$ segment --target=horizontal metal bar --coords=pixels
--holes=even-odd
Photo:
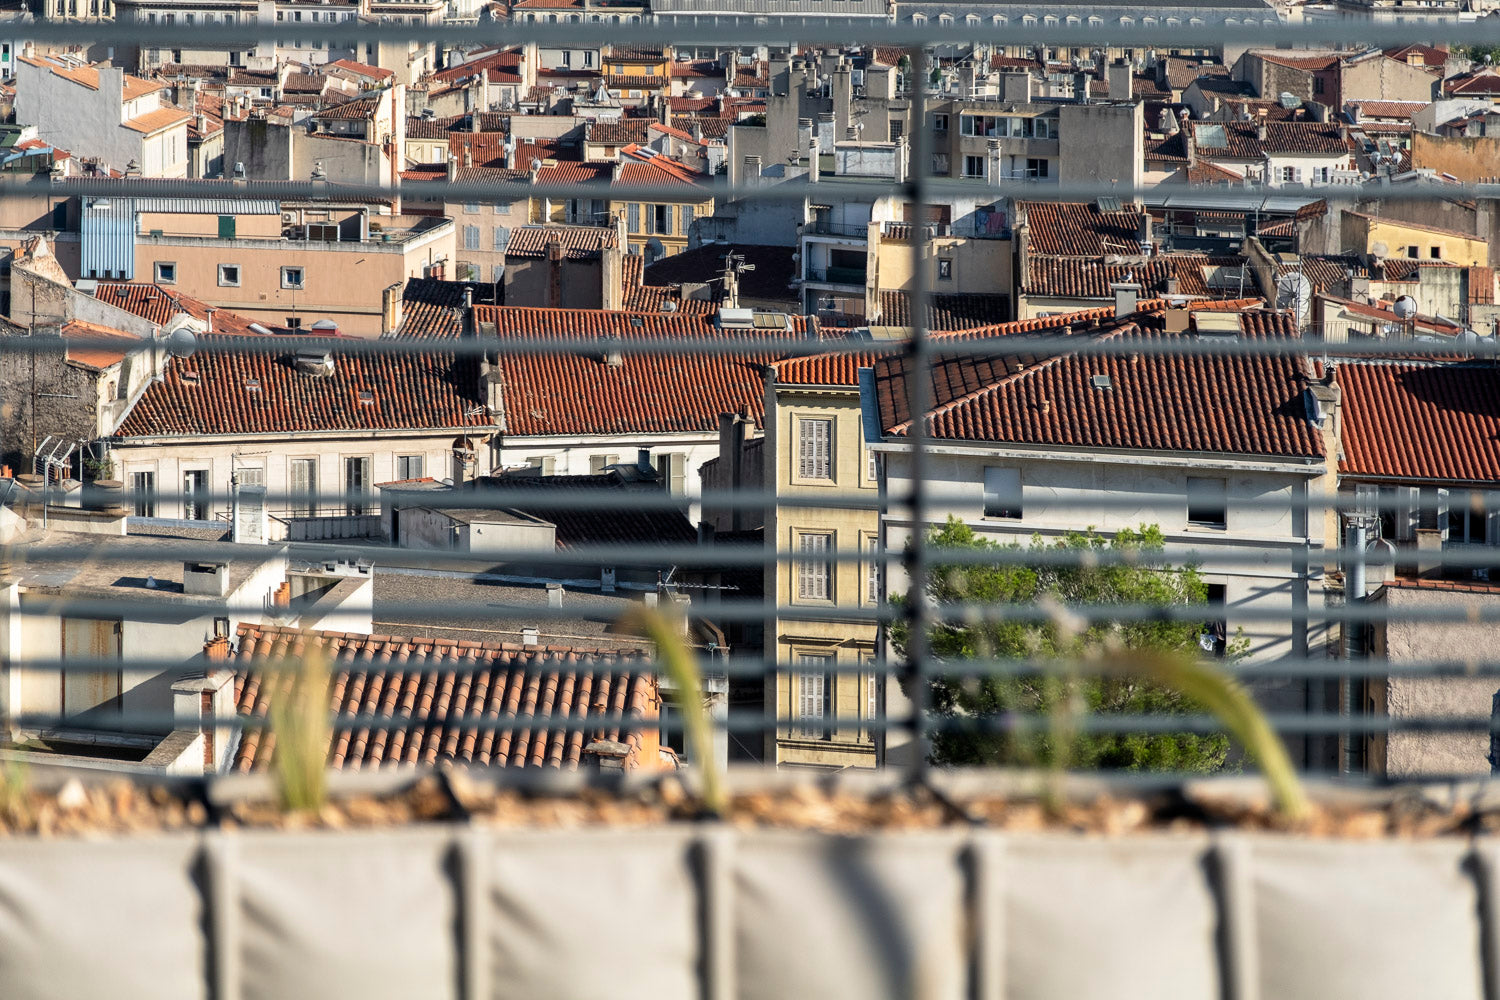
[[[661,729],[675,734],[683,730],[679,718],[645,718],[616,714],[592,716],[529,714],[510,716],[451,714],[409,715],[330,714],[330,726],[335,730],[438,728],[480,731],[544,730],[554,732],[584,732],[602,729]],[[1368,735],[1403,732],[1500,732],[1500,716],[1345,717],[1337,714],[1273,713],[1265,717],[1273,730],[1284,735],[1324,735],[1346,732]],[[9,721],[12,728],[27,730],[70,730],[82,732],[158,733],[179,729],[199,730],[208,720],[201,716],[151,712],[120,716],[101,713],[67,717],[38,713],[13,716]],[[1209,715],[1132,715],[1095,713],[1067,719],[1068,727],[1084,733],[1225,733],[1225,723]],[[957,717],[934,715],[925,723],[930,732],[1019,735],[1054,732],[1060,721],[1050,714],[1007,713],[1002,715]],[[734,733],[764,733],[779,729],[797,729],[802,717],[733,713],[712,723],[718,730]],[[824,716],[807,720],[818,728],[839,731],[904,731],[911,721],[902,717]],[[213,727],[248,729],[267,728],[271,723],[260,715],[213,716]]]
[[[1216,669],[1243,682],[1265,679],[1332,680],[1345,677],[1423,679],[1500,676],[1500,659],[1393,661],[1376,658],[1346,660],[1323,657],[1290,657],[1263,662],[1209,661]],[[201,677],[210,663],[199,657],[126,656],[19,659],[11,661],[11,668],[40,672],[85,673],[104,671],[148,672],[164,678]],[[1091,675],[1099,672],[1098,664],[1080,665],[1067,660],[978,658],[961,660],[932,657],[927,661],[926,676],[948,678],[1006,678],[1084,672]],[[479,660],[455,659],[434,667],[421,655],[381,663],[376,641],[367,655],[363,650],[350,658],[341,653],[332,657],[328,668],[337,675],[438,674],[461,676],[521,669]],[[807,672],[809,667],[800,661],[766,658],[715,651],[701,644],[688,650],[702,675],[746,679]],[[548,675],[585,674],[598,675],[664,673],[654,657],[611,659],[609,646],[601,646],[599,657],[575,668],[528,665],[527,672]],[[836,661],[817,664],[816,673],[839,676],[888,675],[898,670],[901,664],[889,661],[856,662]],[[250,657],[248,668],[296,670],[300,664],[292,657]],[[544,634],[530,650],[543,659],[551,643]],[[248,669],[243,648],[229,664],[234,670]],[[631,643],[631,636],[599,636],[593,638],[622,645]],[[587,639],[569,644],[569,649],[587,646]],[[504,645],[519,648],[526,644],[512,640]],[[401,641],[422,642],[421,637]]]
[[[778,360],[817,355],[894,354],[907,342],[845,337],[693,336],[632,337],[623,335],[591,337],[467,336],[451,339],[401,338],[331,340],[307,336],[198,338],[194,352],[283,356],[297,344],[313,345],[335,357],[410,356],[438,359],[491,356],[503,350],[506,355],[591,355],[614,351],[633,356],[664,356],[746,357]],[[1292,337],[1247,338],[1198,336],[1109,338],[1014,333],[1004,336],[976,336],[972,329],[959,335],[939,333],[933,337],[930,354],[937,362],[956,358],[1019,357],[1037,359],[1056,357],[1182,357],[1186,356],[1273,357],[1337,362],[1363,358],[1409,362],[1495,359],[1500,356],[1500,343],[1492,336],[1465,341],[1426,339],[1391,341],[1382,337],[1333,343]],[[30,336],[0,340],[0,352],[56,355],[85,346],[104,346],[128,354],[167,349],[163,340],[143,340],[138,344],[123,344],[116,338]]]
[[[1009,8],[1010,23],[951,23],[896,24],[884,19],[781,16],[695,17],[667,22],[664,17],[642,22],[543,24],[516,19],[480,24],[376,24],[364,22],[274,24],[270,23],[174,25],[127,22],[80,24],[39,20],[24,27],[25,38],[41,43],[97,44],[103,38],[116,45],[135,44],[151,48],[221,47],[244,50],[271,39],[326,40],[342,45],[394,42],[432,43],[448,47],[524,44],[555,45],[763,45],[770,41],[848,45],[853,38],[862,44],[901,47],[974,44],[1136,47],[1217,47],[1221,46],[1304,47],[1312,44],[1394,46],[1420,41],[1494,45],[1500,42],[1500,28],[1486,19],[1388,23],[1353,17],[1305,20],[1299,23],[1103,24],[1019,24],[1022,8]],[[1131,11],[1139,19],[1148,13]]]

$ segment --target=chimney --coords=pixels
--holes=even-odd
[[[547,588],[548,608],[559,609],[563,606],[563,596],[564,592],[561,584],[555,583],[548,583]]]
[[[815,183],[819,181],[820,167],[819,156],[820,144],[817,136],[812,136],[809,143],[809,163],[807,177],[808,183]]]
[[[563,308],[562,283],[565,251],[559,235],[555,232],[550,235],[547,248],[548,288],[548,305],[552,308]]]
[[[1120,319],[1136,312],[1141,286],[1133,283],[1119,283],[1110,285],[1114,298],[1115,316]]]
[[[1351,102],[1348,106],[1348,110],[1350,117],[1355,124],[1360,124],[1362,121],[1362,105],[1357,102]]]
[[[471,148],[466,146],[463,153],[463,165],[465,169],[469,169],[473,167],[473,158]]]
[[[221,632],[204,644],[202,657],[204,666],[203,676],[182,677],[171,684],[172,706],[175,717],[181,720],[197,718],[197,729],[202,741],[202,770],[204,774],[216,774],[222,770],[232,744],[230,728],[214,724],[235,715],[234,692],[235,671],[229,667],[233,651],[227,633],[227,619],[220,619],[215,628]],[[182,722],[183,728],[194,729],[190,723]]]
[[[1075,100],[1079,103],[1087,103],[1089,99],[1089,74],[1082,72],[1074,73],[1074,94]]]
[[[530,646],[537,646],[539,643],[539,629],[534,626],[524,626],[521,631],[523,645]]]
[[[504,152],[504,164],[507,169],[512,170],[516,169],[516,142],[514,136],[508,136],[503,146]]]
[[[1265,112],[1262,110],[1257,120],[1256,131],[1256,137],[1259,142],[1263,143],[1267,140],[1268,130],[1266,121]]]
[[[643,472],[655,472],[654,467],[652,463],[649,449],[639,447],[637,457],[637,468]]]
[[[587,744],[583,750],[583,765],[586,770],[602,771],[624,771],[631,749],[628,744],[617,741],[600,739]]]
[[[184,562],[183,577],[183,592],[187,595],[221,597],[228,596],[228,579],[227,564],[219,562],[190,562]]]
[[[451,182],[455,181],[457,173],[458,163],[457,157],[450,151],[447,160],[447,180]],[[533,183],[535,178],[533,176]]]
[[[623,353],[620,343],[621,338],[617,335],[612,335],[606,338],[610,342],[603,356],[602,361],[608,368],[619,368],[623,366]]]
[[[395,333],[401,326],[403,319],[403,284],[399,282],[386,287],[382,292],[382,334],[388,334]]]
[[[1151,245],[1153,241],[1153,221],[1149,211],[1142,210],[1141,215],[1141,219],[1138,231],[1138,241],[1143,245],[1143,249]]]
[[[1112,101],[1128,101],[1133,99],[1133,71],[1130,63],[1124,60],[1117,60],[1106,69],[1108,89],[1108,98]]]
[[[1188,111],[1184,108],[1180,113],[1179,120],[1189,168],[1196,166],[1197,153],[1196,148],[1196,138],[1192,128]]]

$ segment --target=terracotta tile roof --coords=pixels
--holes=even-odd
[[[656,122],[649,122],[648,132],[660,133],[686,142],[695,143],[700,142],[691,133],[674,127]]]
[[[282,332],[275,324],[255,320],[227,309],[210,307],[207,303],[167,287],[150,283],[100,281],[96,287],[95,298],[141,317],[163,328],[175,317],[182,314],[207,323],[212,313],[212,332],[216,334],[243,336],[256,336],[255,331],[250,330],[250,323],[255,322],[276,332]]]
[[[1414,54],[1419,56],[1423,64],[1439,68],[1445,66],[1450,51],[1444,47],[1436,47],[1418,43],[1414,43],[1396,48],[1384,50],[1385,56],[1405,62],[1409,56]]]
[[[645,268],[644,280],[652,285],[665,286],[708,282],[717,280],[722,274],[725,256],[731,253],[743,256],[746,263],[754,265],[756,270],[739,275],[740,296],[752,299],[794,302],[798,300],[797,293],[790,287],[796,276],[791,247],[736,243],[731,244],[706,244],[662,258]]]
[[[297,351],[337,345],[319,338],[292,336],[274,338],[286,348],[282,355],[263,350],[268,337],[256,338],[255,348],[241,352],[230,349],[201,350],[188,361],[173,361],[161,382],[152,383],[115,433],[120,436],[265,434],[316,430],[328,432],[492,426],[480,396],[477,360],[434,353],[428,356],[336,354],[333,375],[317,376],[298,372],[292,362]]]
[[[650,162],[627,161],[622,163],[617,184],[621,186],[639,185],[646,186],[678,185],[689,188],[701,187],[696,174],[688,168],[663,156],[659,156]],[[711,196],[705,189],[702,193],[704,200]]]
[[[340,59],[327,64],[327,68],[343,70],[353,74],[379,80],[391,78],[395,76],[394,71],[346,59]]]
[[[512,229],[505,251],[505,257],[543,258],[548,255],[550,243],[559,243],[563,248],[565,258],[577,260],[598,258],[604,249],[616,247],[618,243],[618,232],[612,227],[565,225],[526,225]]]
[[[403,317],[399,329],[392,336],[418,338],[455,338],[461,335],[463,327],[462,307],[466,285],[462,283],[412,277],[408,279],[404,289],[402,301]]]
[[[1153,74],[1139,73],[1132,76],[1132,96],[1141,99],[1171,100],[1172,93],[1170,89],[1159,84]]]
[[[597,143],[621,145],[632,143],[641,143],[647,141],[649,126],[655,123],[650,119],[623,119],[618,121],[600,121],[588,124],[586,128],[586,141]]]
[[[283,86],[284,93],[300,93],[321,94],[328,84],[328,78],[320,75],[291,72],[287,76]]]
[[[1341,423],[1343,451],[1338,470],[1345,476],[1476,483],[1493,486],[1500,478],[1500,369],[1489,363],[1432,364],[1375,362],[1345,363],[1337,367],[1335,377],[1342,393]]]
[[[370,120],[378,113],[381,99],[377,97],[349,101],[315,113],[311,117],[318,120]]]
[[[148,134],[165,129],[178,124],[191,121],[194,117],[187,112],[176,108],[160,108],[127,120],[122,123],[124,127],[143,133]]]
[[[859,387],[858,373],[861,368],[873,368],[879,356],[873,352],[860,352],[808,356],[783,360],[772,364],[776,383],[784,385]]]
[[[1443,591],[1492,594],[1500,592],[1500,583],[1469,580],[1456,580],[1420,577],[1393,577],[1385,581],[1384,587],[1399,589],[1439,590]]]
[[[121,362],[128,356],[130,347],[142,345],[141,338],[112,328],[74,319],[63,326],[60,333],[65,342],[71,340],[90,341],[82,346],[66,346],[66,362],[94,370],[103,370]],[[118,341],[120,346],[116,348],[94,341]]]
[[[1174,276],[1179,283],[1175,294],[1207,298],[1211,295],[1204,273],[1204,268],[1223,267],[1238,267],[1243,263],[1239,257],[1215,258],[1199,254],[1167,254],[1127,263],[1109,264],[1101,260],[1036,256],[1030,259],[1023,286],[1026,295],[1106,299],[1113,297],[1112,284],[1130,282],[1141,284],[1145,295],[1166,294],[1167,281]]]
[[[1488,70],[1479,70],[1449,78],[1442,83],[1443,92],[1450,95],[1482,95],[1486,96],[1500,94],[1500,72]]]
[[[608,74],[603,77],[604,85],[611,90],[661,90],[669,85],[669,77],[662,76],[627,75]]]
[[[42,58],[19,56],[20,61],[39,68],[49,69],[53,74],[92,90],[99,90],[99,77],[98,66],[88,65],[73,67],[49,58]],[[127,101],[165,89],[166,85],[162,82],[144,79],[125,73],[122,90],[122,100]]]
[[[1258,160],[1265,154],[1320,154],[1333,155],[1349,151],[1347,141],[1337,123],[1269,121],[1266,125],[1267,137],[1263,142],[1258,136],[1256,123],[1239,121],[1221,122],[1197,122],[1189,123],[1194,132],[1196,148],[1200,158],[1215,159]]]
[[[1197,184],[1226,183],[1234,183],[1244,180],[1242,176],[1206,160],[1201,160],[1187,168],[1186,173],[1187,182]]]
[[[521,182],[529,179],[529,171],[521,169],[509,169],[502,166],[485,165],[481,166],[466,167],[460,166],[455,168],[454,178],[458,181],[478,181],[483,180],[501,182]]]
[[[1277,52],[1256,51],[1254,54],[1264,61],[1285,67],[1313,72],[1334,69],[1339,65],[1339,55],[1333,54],[1298,56],[1287,55]]]
[[[698,298],[682,299],[680,286],[672,285],[644,285],[644,259],[638,254],[628,253],[622,256],[622,309],[635,312],[666,313],[709,317],[717,311],[717,302],[710,298]]]
[[[716,107],[718,98],[708,97],[676,96],[668,98],[668,105],[671,112],[676,113],[695,113]]]
[[[617,727],[588,730],[488,728],[499,720],[534,715],[633,717],[645,723],[659,717],[660,699],[645,650],[628,651],[301,631],[281,627],[240,625],[234,661],[236,709],[241,714],[265,718],[271,701],[290,685],[290,674],[279,679],[265,671],[281,660],[301,661],[311,648],[321,648],[331,661],[331,706],[336,715],[414,717],[371,728],[335,730],[330,737],[326,763],[335,770],[435,764],[445,761],[491,766],[578,768],[584,746],[596,739],[618,740],[632,747],[626,766],[659,766],[642,756],[658,752],[651,732]],[[247,726],[235,755],[232,770],[243,772],[266,770],[275,752],[275,734]],[[469,717],[485,720],[486,728],[462,722]]]
[[[408,139],[447,139],[449,132],[448,124],[452,119],[425,118],[420,116],[407,116],[406,125],[406,134]]]
[[[670,76],[680,78],[716,78],[723,79],[725,75],[725,68],[715,60],[709,59],[700,59],[683,62],[673,61],[668,67]]]
[[[520,78],[518,72],[522,59],[521,53],[517,51],[500,51],[491,53],[431,74],[428,79],[436,82],[453,84],[479,74],[485,70],[489,70],[491,82],[519,82]]]
[[[1429,106],[1430,102],[1418,101],[1350,100],[1345,104],[1358,104],[1361,110],[1361,118],[1394,118],[1409,121],[1413,114]]]
[[[678,314],[650,314],[596,310],[475,306],[476,321],[487,335],[486,324],[492,324],[502,346],[496,366],[504,381],[504,432],[517,436],[654,433],[715,430],[719,413],[744,411],[758,419],[763,412],[763,385],[759,367],[771,359],[763,355],[713,354],[665,355],[624,352],[619,366],[607,364],[597,351],[542,354],[504,350],[504,344],[558,339],[588,341],[615,335],[625,342],[679,339],[721,342],[762,338],[767,331],[722,331],[700,318]],[[806,336],[795,329],[784,334],[790,340]]]
[[[1030,252],[1038,254],[1093,257],[1122,252],[1140,253],[1140,234],[1144,213],[1129,209],[1116,212],[1100,212],[1096,203],[1044,202],[1018,202],[1018,208],[1024,211],[1030,239]]]
[[[672,119],[673,127],[689,134],[693,133],[695,127],[704,140],[722,140],[727,138],[729,127],[734,123],[734,119],[725,117],[695,116],[679,116]]]
[[[400,171],[399,175],[401,180],[422,182],[446,181],[447,177],[447,165],[443,163],[433,163],[429,164],[418,164]]]
[[[1229,68],[1221,64],[1205,62],[1201,60],[1167,55],[1162,61],[1163,71],[1169,87],[1175,90],[1184,90],[1195,81],[1208,77],[1229,77]]]
[[[1308,254],[1301,256],[1299,261],[1278,264],[1277,277],[1291,273],[1302,273],[1308,278],[1316,291],[1328,291],[1342,288],[1346,290],[1351,277],[1367,277],[1369,273],[1361,257],[1354,255],[1318,255]]]
[[[1304,378],[1295,358],[1224,354],[1128,355],[1129,344],[1193,335],[1164,333],[1159,312],[1135,314],[1124,320],[1109,319],[1025,358],[939,353],[931,368],[933,408],[928,419],[928,432],[936,439],[1020,443],[1065,447],[1133,449],[1307,459],[1322,457],[1321,435],[1308,420],[1301,399]],[[909,430],[906,381],[910,358],[884,358],[876,364],[876,391],[880,420],[888,435],[901,437]],[[1242,318],[1242,335],[1295,337],[1295,324],[1285,313],[1261,312]],[[1081,355],[1067,352],[1066,345],[1081,336],[1093,343],[1105,337],[1121,347],[1118,353]],[[1108,376],[1109,386],[1101,388],[1097,376]]]
[[[927,328],[933,331],[952,331],[990,326],[1008,321],[1011,315],[1009,295],[994,293],[940,293],[930,295]],[[911,297],[907,292],[896,290],[882,290],[879,295],[879,314],[871,322],[879,325],[908,327],[912,325]]]
[[[563,162],[541,167],[538,174],[538,182],[545,184],[568,184],[607,183],[613,179],[613,165],[608,163]],[[517,163],[522,163],[518,148]]]

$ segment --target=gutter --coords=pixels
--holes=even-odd
[[[468,436],[481,432],[498,432],[498,425],[484,424],[455,427],[387,428],[352,430],[312,430],[216,435],[192,434],[137,436],[118,436],[109,438],[112,447],[125,447],[139,445],[201,443],[207,445],[225,444],[234,441],[273,441],[289,439],[326,439],[331,440],[348,439],[361,440],[384,436],[421,437],[451,434]]]
[[[1231,458],[1200,455],[1192,457],[1158,456],[1151,457],[1127,452],[1040,451],[1016,447],[972,445],[966,446],[929,443],[924,446],[929,453],[971,457],[988,457],[1015,460],[1061,460],[1132,466],[1145,466],[1179,468],[1211,468],[1238,471],[1278,473],[1316,477],[1326,474],[1327,470],[1321,459],[1308,457],[1300,464],[1239,460]],[[896,454],[910,452],[910,445],[904,442],[883,441],[876,437],[869,446],[878,452]]]

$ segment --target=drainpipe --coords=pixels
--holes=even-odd
[[[1358,737],[1352,730],[1352,721],[1360,715],[1361,705],[1359,696],[1360,680],[1352,671],[1341,678],[1340,717],[1341,721],[1339,771],[1344,774],[1357,774],[1362,772],[1362,749]],[[1351,549],[1345,572],[1345,608],[1350,611],[1363,607],[1366,593],[1366,573],[1365,552],[1367,521],[1362,515],[1349,517],[1347,524],[1346,546]],[[1343,631],[1343,654],[1346,662],[1363,661],[1367,655],[1365,639],[1366,626],[1363,622],[1345,621]]]

